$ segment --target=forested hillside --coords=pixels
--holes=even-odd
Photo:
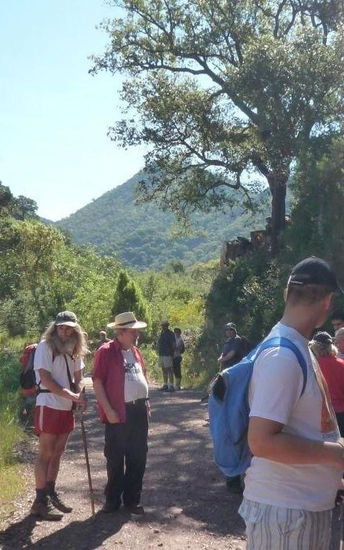
[[[58,227],[68,231],[76,244],[92,244],[100,254],[117,254],[124,264],[141,269],[160,269],[170,260],[180,259],[188,266],[198,262],[205,262],[219,257],[222,241],[234,239],[237,235],[248,236],[251,229],[264,228],[268,205],[265,211],[258,214],[244,214],[239,206],[226,212],[215,211],[208,213],[199,213],[192,216],[193,235],[185,238],[171,238],[175,219],[172,214],[159,210],[156,205],[135,205],[135,187],[143,173],[139,173],[125,183],[104,194],[72,215],[56,223]]]

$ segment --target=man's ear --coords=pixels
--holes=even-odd
[[[325,306],[327,311],[329,311],[331,307],[332,303],[332,301],[333,293],[326,295],[323,300],[324,306]]]
[[[283,292],[284,303],[285,301],[285,304],[287,300],[288,288],[285,288]]]

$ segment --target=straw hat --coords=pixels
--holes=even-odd
[[[107,328],[118,329],[124,328],[137,329],[142,329],[147,327],[146,323],[142,321],[138,321],[135,316],[133,312],[124,312],[115,316],[114,322],[107,324]]]

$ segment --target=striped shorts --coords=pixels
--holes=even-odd
[[[297,509],[283,508],[251,501],[244,498],[239,510],[240,514],[245,521],[246,525],[247,543],[247,550],[329,550],[330,546],[332,510],[317,512],[306,511]]]

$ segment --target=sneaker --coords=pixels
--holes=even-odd
[[[55,508],[64,513],[68,513],[72,512],[73,508],[65,504],[60,497],[56,492],[55,492],[48,496],[51,502],[51,503]]]
[[[165,384],[160,388],[159,387],[159,391],[164,391],[164,392],[168,391],[168,386],[169,385]]]
[[[32,515],[45,520],[52,521],[59,521],[62,519],[63,515],[56,512],[49,499],[45,499],[47,500],[41,502],[36,500],[32,505],[30,513]]]
[[[144,515],[145,512],[143,506],[139,505],[125,505],[125,507],[129,513],[136,515]]]

